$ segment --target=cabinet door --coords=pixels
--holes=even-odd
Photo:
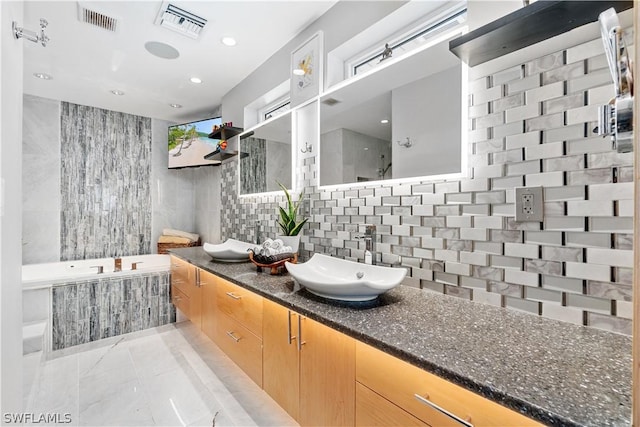
[[[195,268],[192,264],[172,255],[170,256],[171,264],[170,270],[171,272],[171,284],[176,287],[188,297],[190,297],[191,292],[190,292],[195,280]]]
[[[272,398],[296,420],[299,416],[299,377],[297,339],[296,334],[299,315],[271,301],[263,299],[263,388]]]
[[[217,306],[218,310],[232,318],[254,333],[256,336],[260,337],[262,333],[263,308],[262,307],[263,301],[262,297],[248,290],[221,278],[216,278]]]
[[[302,318],[301,329],[297,334],[302,344],[300,354],[300,412],[299,423],[304,426],[353,426],[355,421],[355,340],[345,335],[308,318]]]
[[[262,341],[250,331],[233,319],[226,315],[220,314],[216,321],[216,342],[221,349],[257,384],[262,387],[263,368],[262,359]]]
[[[366,427],[401,427],[428,426],[427,424],[395,405],[360,383],[356,383],[356,418],[355,425]]]
[[[216,328],[216,317],[217,313],[216,300],[216,276],[202,269],[200,272],[201,300],[201,326],[202,330],[211,340],[215,340]]]
[[[189,289],[190,311],[189,318],[200,330],[202,327],[202,288],[200,285],[200,274],[202,270],[194,267],[193,275],[193,279],[189,284]]]

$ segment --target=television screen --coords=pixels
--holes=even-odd
[[[222,122],[221,117],[217,117],[184,124],[170,126],[168,129],[168,168],[179,168],[209,165],[217,165],[221,162],[217,160],[205,160],[204,156],[216,150],[219,140],[207,138],[212,131],[215,124],[220,126]]]

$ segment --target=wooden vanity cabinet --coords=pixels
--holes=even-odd
[[[202,314],[201,303],[201,289],[199,281],[200,275],[200,270],[191,264],[172,255],[170,258],[171,264],[170,270],[171,272],[171,299],[173,304],[190,320],[201,329],[201,318]]]
[[[539,423],[516,412],[390,355],[358,341],[356,347],[356,379],[359,384],[359,390],[364,387],[377,394],[381,398],[424,423],[433,426],[458,426],[462,425],[508,427],[541,426]],[[378,405],[380,413],[376,412],[376,406],[369,403],[370,398],[364,394],[359,393],[356,403],[356,413],[361,414],[367,411],[366,418],[357,419],[357,425],[389,425],[384,423],[378,424],[373,423],[376,419],[385,420],[383,405]]]
[[[217,307],[217,295],[216,290],[218,277],[204,270],[200,269],[199,275],[200,279],[201,295],[201,331],[213,341],[215,340],[216,329]]]
[[[349,337],[273,302],[265,299],[263,306],[263,388],[275,401],[303,426],[352,426],[355,421],[355,341]]]
[[[262,327],[263,313],[263,298],[258,295],[221,278],[215,277],[215,286],[216,302],[214,342],[257,384],[262,386],[263,380]]]

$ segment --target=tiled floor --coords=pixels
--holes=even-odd
[[[35,414],[57,414],[61,420],[70,413],[71,423],[63,425],[95,426],[117,426],[124,425],[147,426],[212,426],[215,415],[215,426],[293,426],[298,425],[279,406],[254,383],[214,344],[188,321],[83,345],[56,352],[44,360],[38,355],[25,356],[25,412]],[[40,422],[33,425],[47,425]]]

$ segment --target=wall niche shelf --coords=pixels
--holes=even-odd
[[[585,24],[597,21],[600,13],[612,7],[619,13],[633,7],[633,1],[554,1],[540,0],[533,3],[453,40],[449,41],[449,50],[470,66],[475,66],[574,29]]]
[[[239,134],[243,131],[243,128],[236,127],[230,126],[222,126],[210,133],[208,137],[212,139],[225,140],[229,139]],[[223,150],[218,146],[214,151],[204,156],[204,159],[209,160],[217,160],[221,162],[227,159],[238,155],[238,151],[230,150]]]

